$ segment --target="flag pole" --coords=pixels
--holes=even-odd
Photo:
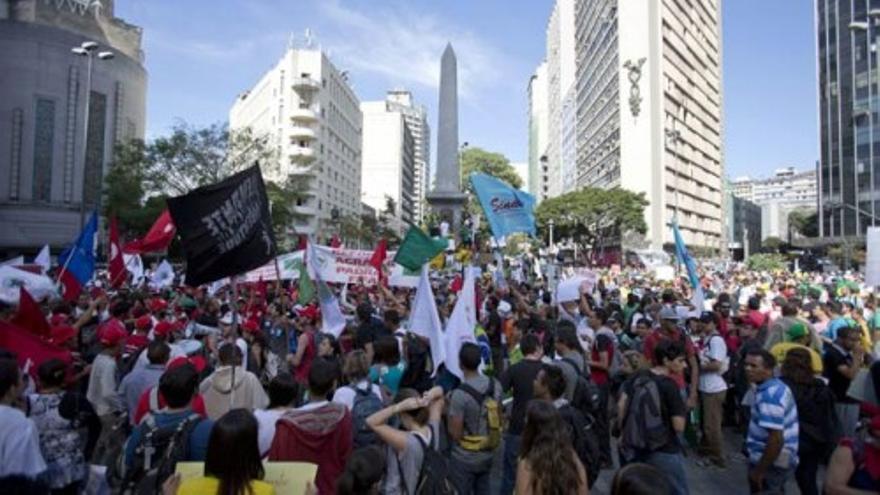
[[[233,330],[237,335],[238,331],[238,308],[237,306],[239,293],[238,292],[238,287],[236,279],[236,276],[231,276],[230,281],[233,292],[233,301],[232,305],[233,310],[232,321],[232,326]]]
[[[282,282],[282,278],[278,261],[278,256],[274,256],[274,265],[276,276],[276,298],[280,298]]]

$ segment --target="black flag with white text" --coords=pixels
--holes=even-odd
[[[196,286],[243,273],[263,265],[276,256],[276,246],[270,216],[268,199],[259,166],[253,166],[218,183],[198,188],[182,196],[167,199],[168,207],[181,239],[187,262],[185,281],[187,285]]]

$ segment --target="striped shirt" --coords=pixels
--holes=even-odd
[[[796,467],[798,460],[797,456],[799,431],[796,404],[791,391],[783,382],[776,378],[772,378],[757,386],[755,401],[752,406],[750,421],[746,444],[750,463],[754,465],[759,462],[766,447],[769,436],[771,430],[783,430],[783,448],[773,465],[784,469]]]

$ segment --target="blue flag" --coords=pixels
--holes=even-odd
[[[75,299],[84,286],[91,280],[95,269],[95,241],[97,229],[97,215],[94,211],[74,243],[59,254],[58,262],[63,268],[60,277],[60,281],[64,287],[64,298],[68,300]]]
[[[493,234],[496,239],[504,238],[513,233],[522,232],[532,236],[536,235],[534,212],[535,198],[529,194],[514,188],[497,178],[481,173],[473,173],[470,177],[470,181],[482,207]]]
[[[675,249],[678,262],[686,267],[690,283],[692,288],[697,288],[699,285],[699,277],[697,271],[696,265],[693,259],[689,254],[678,227],[677,220],[673,220],[672,225],[675,241]]]

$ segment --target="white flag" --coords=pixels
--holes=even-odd
[[[153,273],[150,280],[149,284],[151,288],[158,289],[164,288],[171,285],[174,279],[174,274],[173,267],[165,260],[163,260]]]
[[[16,256],[18,257],[11,258],[7,260],[0,262],[0,266],[19,266],[24,265],[24,256]]]
[[[314,243],[310,240],[307,245],[307,269],[310,276],[315,284],[321,311],[322,327],[322,332],[330,334],[338,339],[346,325],[346,321],[340,309],[338,300],[333,294],[329,287],[320,277],[320,269],[321,263]]]
[[[41,266],[44,274],[50,270],[51,264],[50,248],[47,243],[41,250],[36,257],[34,261],[34,264]]]
[[[142,258],[139,254],[129,254],[123,253],[123,259],[126,270],[132,274],[132,285],[136,286],[142,283],[144,276],[144,270]]]
[[[476,312],[474,269],[468,266],[465,270],[463,285],[451,315],[447,323],[445,334],[445,358],[446,368],[458,378],[463,379],[463,374],[460,368],[458,355],[462,344],[469,342],[476,343],[474,332],[477,323]]]
[[[27,271],[18,269],[11,266],[0,266],[0,300],[8,304],[18,305],[20,293],[20,287],[24,287],[28,291],[35,300],[40,301],[46,298],[55,299],[58,295],[54,282],[49,277],[32,273]]]
[[[413,304],[409,324],[409,330],[415,334],[429,339],[432,359],[435,375],[438,368],[445,360],[445,341],[440,319],[428,274],[428,267],[426,263],[422,268],[418,287]]]

